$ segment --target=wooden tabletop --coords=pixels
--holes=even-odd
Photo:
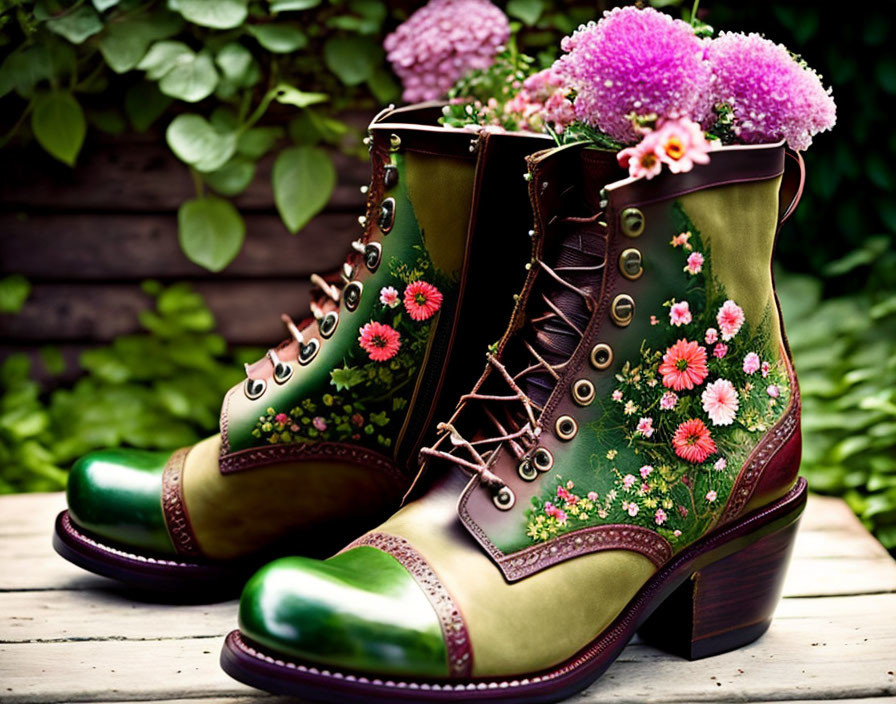
[[[223,636],[236,626],[236,601],[210,605],[167,606],[135,601],[109,580],[84,572],[55,555],[49,542],[54,516],[65,504],[62,493],[0,497],[0,702],[191,702],[195,704],[241,704],[288,701],[253,690],[229,678],[217,665]],[[633,641],[600,680],[570,702],[596,704],[725,701],[750,702],[790,701],[799,702],[859,701],[870,704],[896,699],[896,564],[839,499],[812,496],[804,515],[782,602],[769,632],[754,644],[737,651],[695,662],[680,660]]]

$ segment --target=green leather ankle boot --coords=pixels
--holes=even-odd
[[[248,569],[277,554],[314,551],[321,555],[363,532],[397,508],[414,475],[417,453],[436,413],[445,413],[456,400],[455,389],[469,385],[480,371],[483,349],[506,323],[532,245],[526,234],[531,222],[526,191],[524,157],[550,143],[546,136],[476,133],[437,126],[441,106],[430,104],[383,112],[368,128],[372,174],[361,236],[353,243],[338,286],[316,277],[321,294],[312,302],[313,322],[300,329],[286,316],[290,337],[247,368],[247,380],[227,393],[221,411],[220,434],[172,454],[113,449],[91,453],[74,464],[68,483],[68,508],[57,520],[54,544],[62,556],[91,571],[150,588],[206,592],[235,586]]]
[[[797,477],[801,447],[799,394],[776,299],[771,264],[776,233],[802,190],[802,162],[779,145],[729,146],[712,151],[709,163],[680,174],[665,172],[651,180],[627,178],[612,153],[575,145],[530,156],[530,187],[538,244],[507,333],[490,352],[486,371],[441,429],[437,443],[423,450],[430,486],[421,496],[330,559],[284,558],[267,565],[248,582],[240,603],[240,629],[229,636],[222,655],[222,667],[238,680],[274,692],[334,702],[390,701],[545,702],[563,698],[586,687],[608,667],[637,630],[652,644],[694,658],[735,649],[761,636],[771,620],[806,494],[805,481]]]

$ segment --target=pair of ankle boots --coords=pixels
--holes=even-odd
[[[97,452],[78,461],[69,479],[69,509],[58,518],[54,543],[63,556],[87,569],[145,587],[214,595],[280,554],[247,581],[240,604],[239,630],[228,636],[220,662],[233,677],[268,691],[334,701],[408,700],[549,701],[566,697],[599,677],[635,633],[653,645],[695,659],[755,641],[769,626],[806,496],[806,482],[797,476],[800,455],[799,394],[774,289],[771,264],[777,231],[798,200],[803,178],[802,161],[780,145],[722,147],[690,172],[635,180],[619,167],[614,153],[578,145],[557,147],[546,137],[522,133],[478,133],[436,126],[440,106],[423,105],[384,112],[369,127],[372,176],[362,234],[352,247],[338,284],[320,279],[309,324],[286,321],[291,337],[247,369],[247,380],[227,393],[221,413],[221,434],[170,455],[121,450]]]

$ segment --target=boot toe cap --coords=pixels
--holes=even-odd
[[[162,476],[169,454],[127,449],[113,449],[92,452],[79,459],[72,468],[68,478],[67,493],[69,513],[75,524],[102,539],[137,550],[166,555],[176,554],[166,527],[161,500]]]
[[[240,604],[240,628],[243,634],[263,647],[320,665],[370,673],[443,677],[447,675],[447,655],[439,620],[427,597],[404,567],[390,555],[370,547],[358,547],[324,561],[296,557],[277,560],[259,571],[246,586]]]

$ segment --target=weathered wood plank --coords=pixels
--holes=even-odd
[[[356,214],[322,213],[296,235],[291,235],[276,214],[246,215],[247,235],[242,251],[222,273],[214,274],[189,261],[179,247],[176,214],[47,215],[42,213],[26,216],[0,212],[0,273],[19,273],[33,281],[52,280],[80,281],[107,280],[119,281],[152,278],[177,279],[250,277],[255,278],[304,278],[315,272],[323,273],[339,266],[350,248],[350,242],[362,233],[356,217],[363,211],[359,208]]]
[[[756,643],[734,652],[688,664],[641,644],[630,645],[606,674],[576,701],[586,702],[671,701],[774,701],[784,699],[827,699],[871,697],[896,694],[893,654],[896,644],[893,606],[888,612],[858,613],[835,617],[823,616],[827,604],[818,600],[816,616],[776,619],[768,633]],[[63,691],[66,701],[159,700],[195,695],[242,696],[252,691],[224,676],[216,662],[222,638],[218,637],[139,641],[100,640],[44,643],[0,644],[0,681],[4,682],[6,702],[55,702]],[[845,597],[826,601],[849,601]]]
[[[89,141],[80,155],[77,167],[71,170],[36,147],[4,149],[0,157],[0,209],[53,212],[174,212],[185,200],[194,197],[195,190],[189,170],[166,146],[162,135],[144,138],[125,137],[115,141]],[[356,209],[364,202],[357,188],[369,180],[369,164],[357,158],[330,150],[340,180],[327,206],[331,209]],[[260,160],[254,182],[233,201],[241,211],[272,210],[274,206],[270,177],[274,159],[273,153]]]
[[[34,284],[31,296],[19,314],[0,316],[0,337],[20,342],[108,342],[121,335],[140,331],[137,314],[151,306],[151,301],[136,284],[64,283]],[[288,312],[298,320],[307,316],[310,284],[306,278],[294,280],[247,281],[237,284],[225,281],[200,281],[195,283],[194,289],[203,295],[218,323],[217,330],[232,344],[271,345],[286,337],[280,317],[281,312]]]

